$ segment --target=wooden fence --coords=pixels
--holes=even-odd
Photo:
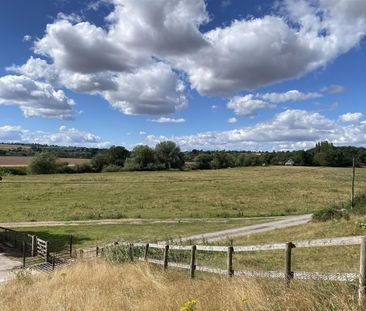
[[[256,277],[282,278],[288,287],[292,279],[305,280],[347,281],[354,281],[358,280],[359,284],[358,295],[358,301],[360,305],[364,305],[366,294],[366,236],[354,236],[352,237],[344,237],[299,241],[295,241],[284,243],[278,243],[244,246],[221,246],[199,245],[170,245],[163,243],[136,243],[132,244],[123,242],[115,242],[95,249],[83,250],[80,251],[80,258],[87,253],[94,257],[104,252],[105,247],[118,246],[127,247],[129,260],[134,261],[134,250],[137,248],[143,248],[143,255],[136,258],[138,260],[160,265],[167,269],[169,266],[177,268],[190,270],[190,277],[194,279],[196,271],[200,271],[221,274],[225,274],[231,277],[234,275]],[[344,246],[347,245],[360,245],[360,256],[359,273],[339,273],[307,272],[293,271],[292,266],[292,249],[297,248],[323,247],[332,246]],[[233,258],[235,253],[258,251],[271,251],[274,250],[284,250],[284,267],[283,271],[251,271],[235,270],[233,263]],[[200,266],[196,265],[196,257],[198,251],[213,252],[226,252],[226,269],[220,269],[204,266]],[[190,264],[175,262],[170,262],[168,254],[172,251],[190,251]],[[149,258],[149,253],[151,249],[159,249],[163,251],[163,260]]]

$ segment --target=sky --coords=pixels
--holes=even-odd
[[[173,140],[184,150],[198,149],[209,150],[290,150],[311,148],[319,141],[328,140],[337,145],[366,146],[366,124],[364,91],[366,86],[366,1],[360,0],[133,0],[2,0],[0,7],[0,142],[40,143],[73,146],[102,147],[121,144],[131,150],[137,144],[153,145],[165,140]]]

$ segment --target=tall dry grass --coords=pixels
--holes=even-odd
[[[184,303],[195,298],[197,302],[191,310],[331,310],[356,310],[356,287],[351,285],[336,283],[302,282],[296,282],[290,289],[286,289],[280,280],[233,278],[200,275],[196,280],[189,280],[187,273],[170,270],[164,273],[161,268],[140,264],[114,265],[101,261],[83,263],[48,275],[24,276],[0,286],[0,311],[18,311],[82,310],[90,311],[113,310],[180,310]]]

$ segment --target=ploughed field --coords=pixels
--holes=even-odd
[[[120,218],[165,218],[188,217],[235,217],[289,215],[311,213],[329,204],[348,200],[350,196],[351,176],[352,168],[288,167],[252,167],[216,170],[179,172],[181,171],[153,172],[127,172],[88,174],[13,176],[6,176],[0,184],[0,222],[13,221],[73,220]],[[366,188],[366,169],[357,169],[356,184],[356,193]]]
[[[28,166],[31,162],[33,158],[34,157],[14,156],[0,156],[0,167],[5,167],[24,166]],[[78,164],[89,163],[91,159],[70,158],[60,158],[59,157],[58,162],[66,162],[70,165],[74,165]]]

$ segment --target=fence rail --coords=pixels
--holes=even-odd
[[[284,279],[287,286],[289,286],[292,279],[302,280],[318,280],[347,282],[359,280],[358,301],[361,306],[366,298],[366,236],[355,236],[351,237],[341,237],[309,240],[295,241],[284,243],[277,243],[243,246],[230,246],[192,245],[169,245],[165,243],[138,243],[114,242],[95,249],[89,249],[88,254],[94,254],[98,257],[102,250],[109,247],[127,247],[130,261],[134,261],[134,250],[140,247],[140,255],[142,247],[144,256],[135,256],[137,260],[151,263],[161,265],[166,269],[172,267],[189,270],[191,278],[195,278],[195,271],[199,271],[227,275],[231,276],[236,275],[255,277],[280,278]],[[348,245],[360,245],[360,258],[359,273],[333,273],[292,271],[292,248],[299,248],[323,247],[336,246],[345,246]],[[235,253],[259,251],[271,251],[275,250],[284,250],[284,271],[250,271],[234,270],[233,259]],[[207,252],[225,252],[227,257],[227,265],[226,269],[221,269],[200,265],[196,265],[196,253],[200,251]],[[171,251],[190,251],[190,264],[169,261],[169,255]],[[153,249],[157,249],[163,252],[163,260],[149,257]],[[85,256],[82,250],[80,257]]]

